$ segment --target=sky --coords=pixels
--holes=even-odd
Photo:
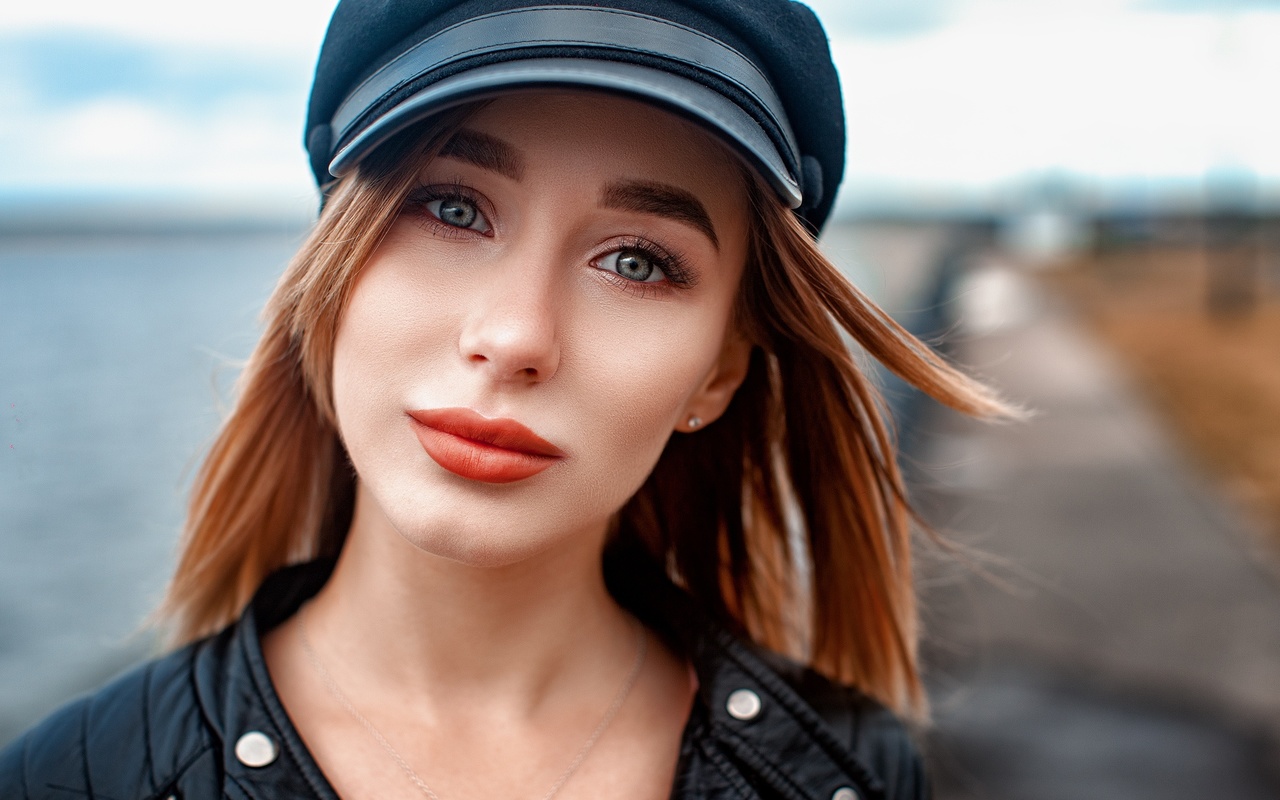
[[[825,22],[841,77],[849,132],[848,165],[841,198],[844,205],[988,203],[1035,186],[1071,184],[1113,197],[1154,192],[1199,193],[1209,175],[1244,175],[1268,192],[1280,186],[1280,46],[1280,0],[815,0],[810,4]],[[333,3],[329,0],[224,0],[200,5],[134,0],[64,0],[58,3],[6,3],[0,11],[0,153],[0,199],[83,197],[204,197],[269,206],[314,207],[315,196],[300,139],[310,75]]]

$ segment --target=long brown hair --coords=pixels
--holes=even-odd
[[[974,415],[996,415],[1008,410],[987,389],[952,368],[878,309],[823,256],[803,224],[752,178],[750,251],[734,321],[755,346],[746,378],[723,417],[692,436],[673,436],[648,481],[618,514],[613,536],[643,543],[713,616],[766,647],[798,657],[839,681],[852,684],[901,712],[921,712],[924,704],[916,660],[917,629],[910,546],[911,513],[895,458],[896,447],[880,398],[842,337],[846,334],[884,366],[946,405]],[[283,565],[338,551],[350,522],[355,476],[338,438],[330,392],[331,360],[336,328],[355,278],[395,219],[416,175],[470,112],[463,108],[380,148],[333,191],[313,231],[285,271],[264,312],[264,333],[241,374],[234,406],[195,479],[178,565],[160,612],[180,642],[213,632],[235,620],[267,574]]]

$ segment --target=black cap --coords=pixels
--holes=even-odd
[[[624,94],[666,108],[709,129],[754,167],[784,202],[818,231],[828,216],[844,169],[844,121],[838,80],[823,29],[810,9],[792,0],[630,0],[541,4],[518,0],[341,0],[333,14],[314,77],[305,139],[314,175],[322,190],[396,132],[447,107],[522,87],[586,87]]]

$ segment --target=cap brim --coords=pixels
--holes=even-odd
[[[567,58],[547,58],[510,61],[477,67],[433,83],[387,110],[339,149],[330,163],[329,172],[338,178],[353,170],[365,156],[400,131],[429,116],[466,102],[490,98],[517,88],[574,87],[594,89],[627,95],[661,106],[706,127],[728,145],[765,179],[790,209],[800,207],[802,198],[800,185],[764,128],[735,102],[704,85],[670,72],[628,62]]]

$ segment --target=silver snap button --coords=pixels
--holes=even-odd
[[[749,720],[755,718],[760,712],[762,705],[759,695],[749,689],[739,689],[731,693],[727,699],[726,708],[727,712],[733,717],[740,720]]]
[[[832,795],[831,800],[860,800],[858,793],[853,788],[845,786],[837,789]]]
[[[278,748],[274,741],[262,732],[252,731],[241,736],[237,741],[235,747],[235,755],[240,762],[248,767],[259,768],[266,766],[275,761],[278,755]]]

